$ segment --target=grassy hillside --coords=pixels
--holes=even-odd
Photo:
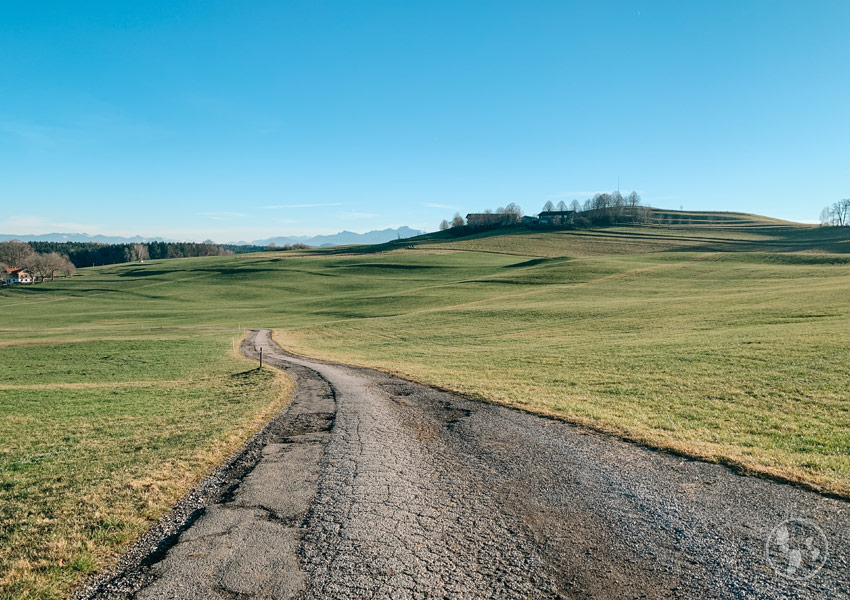
[[[464,250],[546,257],[578,257],[675,251],[768,252],[811,252],[850,253],[850,235],[842,228],[827,228],[797,224],[761,216],[741,213],[711,212],[688,212],[650,209],[648,225],[566,230],[533,227],[512,227],[471,233],[465,229],[445,231],[370,247],[375,252],[404,248]],[[362,246],[336,252],[364,252]]]
[[[850,233],[846,229],[805,227],[766,222],[560,231],[513,231],[456,238],[444,233],[372,247],[161,261],[82,270],[73,280],[0,290],[0,596],[54,598],[81,574],[106,564],[113,553],[285,401],[285,385],[230,354],[234,338],[245,327],[274,327],[280,344],[297,352],[381,368],[476,397],[557,416],[654,445],[797,481],[850,497],[850,398],[847,391],[850,342]]]

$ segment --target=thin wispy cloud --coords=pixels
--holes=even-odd
[[[424,203],[424,206],[430,208],[442,209],[451,210],[459,210],[459,207],[445,204],[427,202],[429,203]]]
[[[283,209],[314,208],[325,207],[334,207],[343,206],[343,203],[304,203],[300,204],[291,204],[269,205],[264,206],[260,208],[268,210]]]

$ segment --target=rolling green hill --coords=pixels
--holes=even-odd
[[[81,270],[73,279],[0,290],[0,585],[0,596],[57,598],[81,576],[103,566],[125,544],[285,401],[288,384],[232,355],[234,341],[247,327],[273,327],[279,344],[296,352],[384,369],[467,395],[558,417],[655,446],[850,496],[850,362],[850,228],[816,228],[739,215],[722,218],[691,212],[691,222],[563,231],[519,228],[460,236],[450,231],[381,245],[316,251],[165,260]]]
[[[675,251],[768,252],[809,252],[850,253],[850,234],[844,228],[803,225],[751,214],[719,212],[689,212],[649,209],[648,224],[582,229],[552,229],[536,227],[509,227],[472,233],[465,229],[445,231],[370,247],[352,247],[339,252],[385,251],[402,248],[469,250],[549,257],[564,256],[576,257]]]

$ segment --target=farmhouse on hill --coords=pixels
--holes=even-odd
[[[472,213],[466,214],[466,226],[475,229],[486,229],[517,224],[529,226],[539,225],[548,226],[572,226],[577,212],[573,210],[560,210],[544,211],[535,216],[520,216],[520,212],[505,212],[501,209],[497,212]]]
[[[538,214],[538,223],[542,225],[569,225],[573,223],[575,211],[569,210],[563,211],[544,211]]]
[[[33,283],[34,280],[31,274],[23,268],[5,268],[2,273],[2,284],[7,285],[18,283]]]
[[[503,214],[493,213],[471,213],[466,215],[466,222],[469,227],[492,227],[500,225],[504,220],[505,216]]]

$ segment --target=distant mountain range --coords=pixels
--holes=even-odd
[[[331,235],[276,237],[251,241],[250,245],[266,246],[273,243],[277,246],[282,246],[288,244],[302,243],[314,247],[322,247],[355,244],[377,244],[399,239],[403,239],[424,234],[424,231],[412,229],[406,226],[393,229],[375,230],[360,234],[349,231],[344,231]],[[236,245],[246,245],[246,242],[237,242]]]
[[[374,244],[421,235],[425,232],[404,226],[393,229],[375,230],[360,234],[349,231],[344,231],[331,235],[305,236],[287,236],[270,238],[248,242],[242,241],[229,243],[233,245],[248,245],[267,246],[273,243],[277,246],[300,243],[315,247],[322,247],[355,244]],[[108,244],[146,243],[157,241],[175,241],[156,237],[151,238],[140,236],[127,237],[115,236],[93,235],[82,233],[50,233],[38,235],[20,235],[0,234],[0,241],[15,239],[23,241],[70,242],[90,242]]]
[[[26,242],[33,241],[56,242],[88,242],[108,244],[143,243],[158,241],[171,241],[156,237],[151,238],[139,236],[127,237],[115,236],[93,235],[82,233],[50,233],[37,235],[28,234],[22,235],[0,234],[0,241],[4,241],[15,239]]]

